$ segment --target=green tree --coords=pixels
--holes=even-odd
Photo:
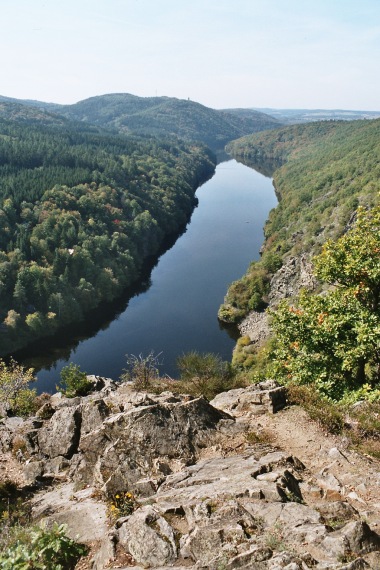
[[[71,362],[68,366],[63,367],[60,374],[61,382],[55,387],[59,390],[67,397],[69,398],[77,396],[86,396],[90,392],[93,385],[91,381],[87,377],[87,373],[80,370],[80,366]]]
[[[0,403],[8,410],[17,415],[28,415],[34,408],[36,396],[36,391],[29,388],[29,384],[35,380],[33,369],[25,369],[14,360],[10,360],[9,365],[0,359]]]
[[[380,204],[370,211],[359,209],[356,222],[353,228],[335,242],[328,241],[315,261],[316,276],[332,285],[328,291],[319,295],[302,292],[292,306],[284,301],[272,313],[272,324],[275,335],[275,347],[272,354],[274,374],[286,381],[292,381],[298,384],[314,384],[321,393],[335,400],[340,400],[349,392],[366,386],[368,392],[378,388],[380,380],[380,321],[379,306],[380,284]]]

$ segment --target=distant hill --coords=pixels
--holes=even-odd
[[[44,102],[36,100],[32,100],[26,99],[27,100],[22,100],[15,98],[8,97],[0,95],[0,102],[14,103],[21,104],[27,106],[41,108],[49,109],[53,109],[59,107],[59,105],[52,103]]]
[[[322,245],[328,239],[337,240],[351,225],[359,204],[369,209],[378,203],[380,170],[380,119],[375,120],[335,121],[314,122],[289,126],[273,131],[247,136],[228,144],[227,151],[238,160],[250,166],[271,164],[274,169],[273,181],[279,201],[278,206],[270,212],[265,228],[265,241],[260,261],[250,265],[245,276],[230,286],[226,299],[226,303],[219,312],[219,317],[228,322],[241,320],[251,309],[263,309],[263,300],[269,292],[269,284],[274,272],[286,263],[304,263],[308,256],[319,253]]]
[[[72,105],[56,107],[56,111],[68,118],[92,123],[101,126],[115,129],[122,132],[158,136],[175,136],[187,140],[200,141],[214,149],[221,149],[230,141],[245,135],[281,126],[281,122],[261,112],[253,111],[246,117],[231,113],[212,109],[192,101],[166,97],[155,97],[147,98],[126,94],[110,94],[90,98]]]
[[[64,118],[73,121],[79,121],[114,130],[120,133],[160,137],[176,137],[190,141],[202,142],[214,150],[223,149],[228,142],[245,135],[282,126],[282,122],[262,112],[251,110],[245,115],[212,109],[193,101],[167,97],[139,97],[133,94],[109,94],[90,98],[71,105],[63,105],[32,100],[21,100],[0,96],[0,117],[26,121],[59,122]]]
[[[52,113],[42,107],[31,106],[4,97],[0,97],[0,118],[4,120],[21,122],[25,124],[53,125],[57,126],[61,126],[69,122],[66,118],[55,113]]]
[[[261,109],[253,108],[252,110],[266,113],[276,118],[281,122],[287,124],[292,124],[328,120],[347,120],[375,119],[380,117],[380,111],[371,111],[349,110],[335,109],[331,110],[321,109],[284,109],[262,108]]]

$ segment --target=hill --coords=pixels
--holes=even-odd
[[[277,119],[284,124],[293,124],[329,120],[350,120],[375,119],[380,117],[380,111],[368,111],[354,110],[334,109],[330,110],[326,109],[284,109],[262,108],[254,108],[252,109],[226,109],[227,112],[237,112],[240,116],[244,116],[247,112],[254,111],[258,111],[271,116]]]
[[[110,94],[87,99],[73,105],[57,107],[56,111],[68,118],[87,122],[109,128],[113,128],[121,132],[158,136],[174,136],[187,140],[200,141],[214,149],[221,149],[230,141],[246,134],[257,132],[262,130],[276,128],[281,125],[280,121],[262,113],[252,112],[246,117],[241,117],[235,114],[212,109],[192,101],[166,97],[143,98],[128,94]]]
[[[380,119],[371,121],[327,121],[287,127],[272,133],[265,133],[235,141],[228,146],[228,151],[243,162],[247,160],[254,164],[267,159],[283,164],[274,171],[273,178],[275,187],[280,199],[279,205],[271,214],[266,229],[266,236],[273,246],[267,242],[266,246],[270,251],[274,247],[283,254],[299,249],[317,252],[320,245],[328,238],[334,238],[341,234],[351,215],[359,203],[367,205],[372,204],[379,189],[380,165]]]
[[[297,125],[242,138],[228,145],[227,150],[240,161],[254,167],[263,163],[274,165],[273,181],[279,198],[279,204],[270,214],[265,230],[266,239],[261,261],[252,264],[243,278],[231,285],[219,314],[220,319],[228,321],[239,321],[252,310],[264,309],[269,299],[271,282],[273,289],[276,278],[272,275],[297,275],[296,280],[307,265],[305,254],[309,256],[319,252],[322,244],[328,239],[336,239],[352,222],[352,216],[359,204],[372,207],[378,198],[380,171],[380,120],[367,121],[327,121]],[[288,295],[297,290],[297,283],[293,282],[291,287],[283,283],[275,285]]]

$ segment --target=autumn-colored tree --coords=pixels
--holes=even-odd
[[[367,392],[377,389],[380,381],[380,313],[379,308],[380,286],[380,205],[369,211],[359,208],[355,226],[335,242],[328,241],[315,261],[316,277],[332,285],[329,290],[321,294],[309,294],[304,290],[291,306],[285,301],[281,302],[277,310],[272,312],[272,324],[275,335],[275,346],[273,350],[273,372],[279,378],[301,384],[313,383],[320,392],[335,400],[340,400],[349,392],[366,386]]]

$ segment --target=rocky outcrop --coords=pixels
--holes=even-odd
[[[303,287],[313,291],[318,283],[313,274],[312,264],[309,255],[303,254],[298,257],[291,256],[285,260],[282,266],[273,276],[270,283],[270,288],[269,301],[271,306],[274,306],[280,299],[296,296]]]
[[[268,380],[268,381],[253,385],[246,388],[235,389],[218,394],[210,403],[214,407],[237,416],[243,416],[248,417],[263,414],[268,412],[275,413],[286,406],[286,389],[282,386],[278,386],[274,381]]]
[[[261,435],[260,421],[282,409],[286,403],[284,390],[272,381],[220,394],[213,401],[165,392],[159,395],[137,392],[129,385],[116,386],[108,380],[100,391],[83,398],[68,399],[54,395],[46,419],[36,418],[25,421],[8,418],[0,426],[0,440],[5,453],[17,447],[18,457],[28,483],[40,489],[32,499],[33,518],[67,524],[71,536],[93,545],[92,568],[186,568],[218,570],[222,569],[289,570],[349,570],[380,567],[380,537],[368,519],[368,504],[358,496],[364,482],[338,473],[328,465],[314,473],[292,454],[277,448]],[[350,465],[345,454],[333,447],[327,459],[331,464]],[[125,501],[124,507],[111,511],[117,498]],[[111,512],[116,512],[119,518],[111,518]]]
[[[283,265],[273,276],[270,282],[269,307],[273,308],[278,304],[281,299],[293,297],[298,294],[303,287],[312,291],[317,287],[317,281],[313,274],[312,265],[309,255],[303,254],[297,257],[292,256],[285,259]],[[250,338],[252,343],[258,345],[262,344],[270,335],[270,331],[267,313],[252,311],[246,317],[238,326],[240,333]]]

